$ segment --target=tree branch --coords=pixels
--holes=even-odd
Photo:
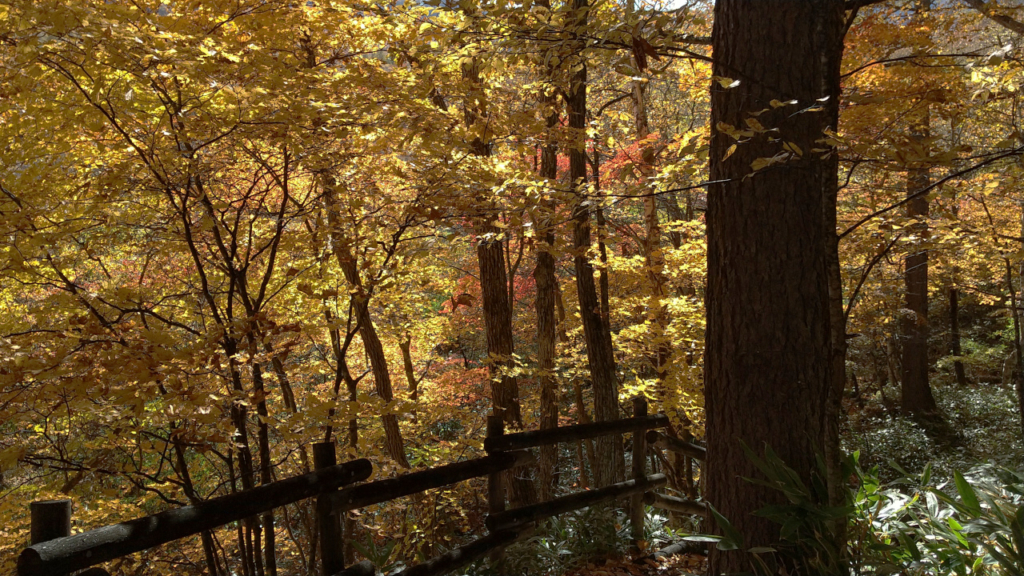
[[[995,0],[988,2],[981,0],[964,0],[964,2],[998,24],[1018,34],[1024,35],[1024,24],[1013,18],[1004,14],[998,12],[1000,8]]]

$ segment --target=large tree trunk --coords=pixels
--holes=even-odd
[[[909,312],[902,315],[901,325],[903,337],[901,386],[902,390],[902,409],[906,414],[931,415],[937,414],[937,407],[930,387],[928,373],[928,340],[929,334],[928,311],[928,253],[923,241],[928,233],[927,219],[929,210],[929,202],[925,194],[908,201],[906,213],[908,217],[919,221],[911,225],[917,241],[905,259],[905,307]],[[913,195],[930,184],[930,176],[928,166],[910,167],[907,176],[907,195]],[[921,144],[929,135],[929,116],[926,104],[922,103],[924,109],[915,114],[911,138]]]
[[[1024,338],[1021,305],[1024,305],[1024,262],[1021,262],[1019,270],[1021,303],[1014,306],[1014,327],[1015,349],[1017,356],[1017,365],[1016,390],[1022,430],[1022,438],[1024,438]],[[1022,247],[1024,247],[1024,203],[1022,203],[1020,216]],[[1011,300],[1016,301],[1013,294],[1011,281]]]
[[[837,190],[837,156],[818,152],[825,130],[835,129],[838,119],[839,76],[845,16],[843,0],[807,0],[800,2],[752,2],[748,0],[719,0],[714,7],[714,76],[740,82],[715,81],[712,86],[711,182],[708,198],[708,278],[705,389],[708,447],[706,497],[744,535],[746,547],[771,545],[779,540],[779,526],[753,514],[757,509],[785,500],[779,492],[742,480],[761,476],[743,452],[741,441],[760,454],[767,444],[806,482],[810,481],[827,427],[827,404],[834,373],[831,340],[829,274],[830,237],[824,224]],[[710,573],[749,571],[749,556],[744,552],[715,552],[710,557]],[[785,142],[794,153],[784,164],[751,174],[754,160],[780,155]],[[739,143],[727,132],[747,129],[755,113],[757,121],[772,132],[754,132]],[[797,104],[777,106],[793,99]]]
[[[568,124],[572,130],[574,140],[569,151],[570,178],[577,197],[573,207],[574,234],[574,264],[578,297],[590,372],[594,388],[595,421],[616,420],[619,416],[617,376],[609,325],[603,320],[594,279],[594,271],[588,255],[591,244],[590,206],[586,202],[587,165],[585,148],[586,144],[587,76],[586,61],[576,63],[577,71],[572,78],[567,100]],[[596,486],[601,487],[615,482],[624,466],[623,444],[621,435],[601,436],[596,443],[598,467],[594,472]],[[572,8],[575,20],[571,34],[580,44],[580,54],[584,42],[588,5],[587,0],[573,0]]]

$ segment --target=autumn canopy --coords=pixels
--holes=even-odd
[[[693,533],[712,543],[708,571],[836,574],[861,561],[860,540],[856,508],[856,495],[869,483],[857,471],[894,461],[901,474],[874,471],[876,481],[920,475],[930,460],[957,506],[963,472],[979,464],[1019,466],[1024,453],[1024,106],[1021,101],[1024,10],[1016,1],[848,0],[781,1],[539,0],[308,0],[0,0],[0,572],[9,573],[29,541],[29,501],[71,499],[74,533],[271,484],[315,469],[313,444],[334,442],[341,462],[367,457],[377,480],[484,456],[489,414],[509,433],[628,418],[638,396],[668,419],[659,448],[680,440],[708,461],[669,451],[646,464],[666,476],[665,496],[697,504],[698,515],[647,507],[649,534],[629,533],[622,501],[537,526],[534,538],[463,571],[560,575],[597,558],[633,559]],[[111,574],[319,575],[321,554],[315,500],[305,500],[104,565]],[[346,565],[367,558],[383,571],[417,564],[486,535],[487,489],[481,478],[340,514]],[[537,448],[534,465],[501,474],[511,509],[621,482],[645,466],[628,435],[612,434]],[[756,510],[789,502],[770,472],[783,463],[820,509],[844,511],[822,524],[837,563],[814,565],[806,544],[770,546],[808,535]],[[1001,565],[993,555],[966,574]]]

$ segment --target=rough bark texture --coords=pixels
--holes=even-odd
[[[742,480],[760,475],[742,452],[741,441],[761,453],[766,443],[807,482],[814,470],[826,429],[826,406],[833,378],[828,271],[830,240],[824,222],[837,186],[837,157],[815,152],[826,129],[835,129],[838,118],[839,68],[843,48],[844,8],[842,0],[807,0],[800,2],[751,2],[747,0],[719,0],[714,7],[714,76],[740,81],[730,89],[715,81],[712,86],[711,182],[708,198],[708,258],[707,337],[705,383],[708,449],[706,498],[745,535],[746,547],[768,545],[778,540],[778,525],[752,514],[764,505],[781,502],[779,493]],[[711,574],[750,570],[746,552],[715,552],[710,559]],[[776,132],[752,134],[728,159],[724,156],[736,141],[727,131],[748,129],[747,120],[763,110],[756,120]],[[753,161],[783,153],[783,142],[794,142],[803,153],[750,176]],[[771,100],[783,102],[795,99],[798,103],[774,108]]]
[[[504,232],[493,224],[494,215],[486,215],[476,219],[473,224],[477,239],[477,251],[488,354],[490,365],[493,406],[496,414],[502,416],[506,423],[516,428],[523,428],[523,422],[520,410],[517,378],[509,375],[505,369],[514,365],[513,355],[514,349],[511,306],[508,288],[508,276],[506,268],[503,243],[497,238]],[[468,100],[463,110],[467,127],[471,128],[478,123],[487,123],[486,97],[483,91],[478,60],[472,59],[463,64],[462,72],[464,80],[479,94]],[[492,153],[486,126],[469,144],[471,152],[476,156],[487,157]]]
[[[497,414],[502,415],[507,424],[515,428],[523,428],[523,422],[519,403],[518,382],[515,376],[509,375],[508,369],[514,366],[514,349],[511,310],[509,304],[503,242],[487,238],[488,234],[493,238],[503,231],[488,222],[477,222],[474,229],[480,239],[477,244],[477,254],[480,271],[480,277],[487,346],[491,371],[492,401]]]
[[[902,336],[902,357],[901,368],[902,408],[905,413],[923,415],[937,413],[937,407],[930,387],[928,375],[928,339],[929,335],[928,312],[928,253],[923,241],[928,233],[927,219],[929,211],[927,195],[914,197],[907,205],[906,216],[919,221],[912,225],[913,233],[919,239],[905,259],[905,312],[901,320]],[[907,175],[907,196],[913,195],[930,184],[930,174],[927,166],[911,167]],[[911,136],[912,140],[922,143],[929,133],[929,115],[925,103],[921,105],[926,108],[916,114]]]
[[[619,418],[618,385],[610,329],[602,317],[601,308],[594,279],[594,271],[588,255],[591,243],[590,209],[586,201],[587,165],[584,144],[587,102],[586,94],[587,74],[585,63],[580,62],[577,72],[572,79],[567,102],[569,125],[578,139],[569,150],[570,178],[577,194],[573,209],[574,264],[578,296],[590,371],[594,389],[595,421],[613,420]],[[598,488],[618,480],[618,470],[624,472],[624,462],[619,467],[617,463],[624,460],[621,436],[606,436],[597,440],[596,445],[598,467],[593,471]],[[579,30],[586,26],[587,0],[574,0],[573,5]]]
[[[839,238],[837,228],[837,204],[838,182],[834,187],[823,191],[823,233],[827,242],[827,271],[829,295],[829,310],[831,354],[831,379],[825,409],[825,424],[822,450],[826,469],[828,492],[828,505],[838,507],[845,505],[847,490],[842,467],[843,455],[840,440],[840,415],[842,411],[842,400],[846,385],[846,360],[847,354],[846,327],[841,264],[839,253]],[[842,553],[845,557],[846,545],[846,520],[834,522],[832,527]]]

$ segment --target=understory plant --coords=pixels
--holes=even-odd
[[[628,519],[622,509],[605,507],[592,507],[553,517],[537,528],[533,535],[505,549],[500,566],[501,573],[511,576],[559,576],[596,559],[625,556],[632,544],[632,537]],[[670,527],[668,516],[648,506],[646,510],[644,541],[649,551],[683,538],[683,534]],[[498,567],[484,559],[464,572],[468,576],[493,575]]]
[[[1024,576],[1024,477],[1020,472],[992,465],[979,466],[965,475],[955,471],[949,480],[936,480],[929,465],[921,475],[910,475],[896,464],[897,480],[881,482],[878,465],[864,471],[856,451],[844,460],[845,475],[850,481],[844,506],[828,506],[822,474],[816,475],[809,486],[768,447],[763,458],[748,450],[748,455],[764,477],[749,481],[775,489],[784,496],[784,503],[763,508],[756,513],[780,524],[780,541],[772,547],[750,548],[753,574],[778,574],[935,575],[939,574],[1009,576]],[[720,549],[744,549],[743,536],[715,510],[711,510],[725,536],[712,536]]]

